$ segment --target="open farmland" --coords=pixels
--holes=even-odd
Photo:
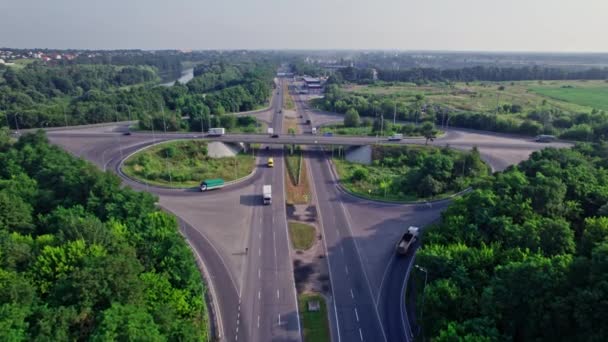
[[[498,105],[520,105],[523,111],[532,110],[544,105],[548,107],[570,112],[588,112],[594,108],[601,109],[608,109],[608,99],[598,99],[601,93],[608,94],[608,83],[601,81],[562,81],[548,82],[524,81],[522,82],[481,82],[459,83],[436,83],[424,85],[418,85],[411,83],[399,83],[395,84],[383,83],[371,85],[357,85],[346,88],[347,91],[364,95],[385,95],[395,101],[414,102],[416,95],[422,94],[428,102],[434,103],[450,107],[456,110],[476,112],[490,112],[495,111]],[[574,88],[561,88],[570,86]]]
[[[563,101],[583,106],[586,106],[602,110],[608,110],[608,82],[596,81],[589,81],[585,82],[553,82],[540,86],[536,86],[529,88],[534,92],[556,100]]]

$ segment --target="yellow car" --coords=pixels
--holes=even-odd
[[[273,158],[269,158],[267,163],[268,167],[273,167],[274,165],[274,163]]]

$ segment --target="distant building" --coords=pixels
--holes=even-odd
[[[304,88],[308,90],[306,91],[309,93],[321,93],[322,87],[322,83],[321,79],[317,78],[310,77],[304,76],[302,79],[304,83]]]

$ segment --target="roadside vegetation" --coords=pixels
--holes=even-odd
[[[289,94],[288,84],[284,82],[283,88],[284,100],[283,105],[283,109],[290,110],[294,110],[295,108],[295,104],[293,99],[290,93]]]
[[[123,172],[130,177],[149,184],[176,187],[189,187],[198,186],[203,179],[220,178],[229,181],[241,178],[251,173],[255,166],[255,157],[251,154],[239,154],[235,157],[212,158],[207,155],[207,142],[195,140],[186,140],[159,144],[141,151],[128,158],[123,165]]]
[[[529,159],[489,178],[469,194],[455,200],[443,214],[441,222],[427,229],[422,240],[424,245],[416,254],[416,262],[428,272],[428,283],[417,295],[418,313],[427,340],[479,340],[600,341],[608,339],[608,333],[605,328],[608,270],[608,184],[606,144],[598,145],[581,145],[569,150],[546,149],[533,153]],[[424,278],[424,273],[415,270],[416,276]]]
[[[426,121],[434,122],[440,128],[451,126],[530,135],[547,134],[558,135],[563,138],[577,140],[600,140],[608,137],[608,105],[605,95],[608,91],[608,82],[597,80],[595,81],[570,81],[466,82],[375,83],[364,85],[347,84],[342,86],[333,84],[327,87],[325,98],[316,100],[316,105],[323,109],[346,114],[355,112],[363,118],[370,118],[378,122],[383,115],[385,122],[396,113],[398,120],[413,122],[415,128],[420,123]]]
[[[411,201],[441,198],[464,190],[474,182],[479,182],[489,175],[489,168],[481,159],[478,151],[474,149],[468,152],[462,152],[447,148],[441,148],[421,146],[374,146],[372,150],[372,165],[365,165],[349,162],[339,158],[333,159],[341,184],[347,190],[357,195],[368,198],[395,201]]]
[[[298,305],[302,322],[303,338],[305,342],[330,342],[330,334],[328,316],[327,305],[323,296],[313,293],[298,294]],[[320,305],[319,311],[308,311],[308,301],[317,301]]]
[[[290,221],[288,224],[290,236],[291,241],[294,249],[302,251],[310,249],[313,245],[315,241],[315,237],[316,233],[315,227],[307,224],[298,222]]]
[[[287,195],[287,204],[305,204],[309,203],[311,199],[309,182],[306,165],[306,160],[303,159],[301,147],[297,146],[286,147],[285,155],[286,171],[285,183]]]
[[[428,137],[430,140],[444,133],[434,127],[436,126],[431,122],[425,122],[418,126],[411,124],[394,124],[386,120],[382,123],[377,124],[371,120],[362,120],[360,124],[353,126],[348,126],[345,124],[341,124],[327,125],[319,127],[319,134],[330,132],[330,133],[338,135],[377,136],[388,137],[395,134],[403,134],[403,137]]]
[[[144,340],[149,341],[175,340],[192,341],[209,339],[207,310],[203,299],[206,290],[191,251],[180,234],[175,217],[158,210],[153,196],[123,187],[118,176],[100,172],[96,167],[49,144],[43,132],[24,135],[14,145],[8,142],[6,131],[2,130],[0,136],[0,258],[0,341]]]

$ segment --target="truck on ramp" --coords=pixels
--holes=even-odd
[[[403,234],[403,235],[399,241],[396,246],[396,251],[397,255],[403,255],[407,254],[409,247],[414,244],[418,237],[419,228],[417,227],[410,226],[407,232]]]

